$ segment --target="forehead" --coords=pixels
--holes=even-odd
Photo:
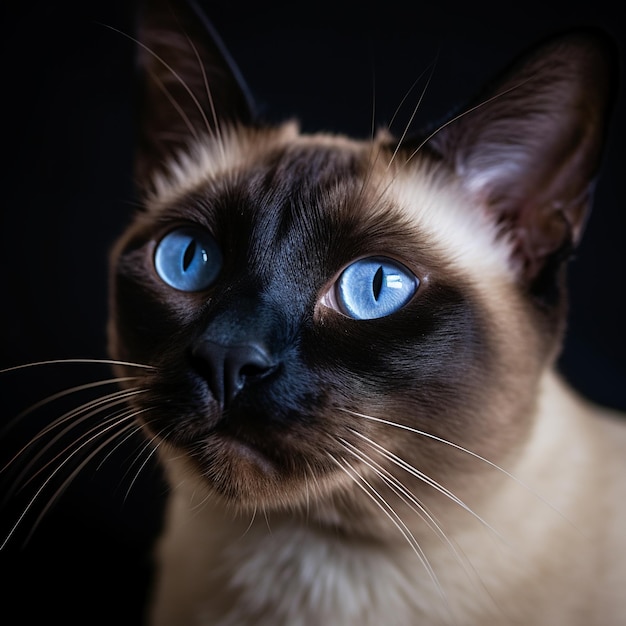
[[[344,138],[320,135],[312,136],[301,136],[295,124],[289,123],[278,127],[261,130],[257,129],[226,127],[215,137],[193,143],[187,150],[178,154],[166,164],[163,172],[157,173],[152,182],[153,192],[148,199],[148,205],[153,211],[171,205],[184,196],[206,188],[220,181],[240,181],[254,173],[265,171],[283,175],[282,179],[276,178],[272,183],[295,184],[309,181],[321,183],[330,179],[334,170],[336,176],[344,176],[355,169],[357,162],[362,161],[365,150],[364,145]]]
[[[507,244],[498,237],[495,225],[490,223],[483,208],[468,204],[467,195],[450,174],[437,165],[415,158],[408,166],[400,155],[395,155],[379,141],[362,142],[329,135],[301,136],[293,123],[269,130],[225,129],[218,138],[196,144],[169,163],[167,173],[156,178],[154,184],[155,193],[147,202],[149,212],[169,219],[184,200],[184,217],[189,217],[189,210],[200,212],[199,219],[228,221],[231,230],[251,233],[259,246],[277,245],[281,240],[289,243],[292,251],[313,241],[327,247],[342,246],[347,258],[369,253],[397,252],[403,259],[416,254],[424,261],[424,254],[430,255],[430,261],[446,262],[462,272],[509,278],[509,258]]]
[[[168,164],[167,172],[154,179],[154,194],[146,202],[148,214],[158,220],[194,218],[214,228],[230,222],[232,228],[255,228],[267,236],[271,232],[284,235],[289,231],[307,231],[312,235],[319,234],[318,227],[332,228],[360,224],[366,230],[392,209],[386,197],[378,159],[381,148],[373,143],[354,141],[339,137],[321,135],[301,136],[288,125],[277,129],[264,131],[244,130],[226,133],[221,140],[197,144]]]

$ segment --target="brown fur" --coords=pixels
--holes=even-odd
[[[572,34],[533,52],[481,96],[465,115],[429,134],[397,144],[384,132],[368,143],[329,135],[303,136],[293,123],[269,129],[254,119],[219,46],[199,34],[196,18],[181,6],[176,25],[190,37],[163,35],[165,9],[157,1],[140,28],[147,106],[137,163],[145,207],[112,252],[111,356],[150,365],[134,402],[147,435],[156,442],[171,488],[152,613],[153,624],[463,624],[618,624],[626,610],[619,583],[624,580],[623,538],[626,425],[567,391],[552,370],[562,339],[565,308],[564,271],[567,254],[579,238],[600,153],[611,89],[610,49],[597,34]],[[417,293],[404,307],[378,319],[356,320],[336,309],[329,294],[345,266],[372,255],[400,262],[421,280]],[[200,291],[172,290],[155,269],[153,259],[161,238],[182,223],[194,223],[218,241],[224,261],[215,282]],[[268,348],[269,373],[250,373],[233,399],[222,398],[211,350],[250,341]],[[206,63],[207,88],[197,59]]]

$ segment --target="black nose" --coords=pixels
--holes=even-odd
[[[203,373],[207,380],[212,393],[222,408],[226,408],[244,387],[249,382],[263,378],[275,369],[275,364],[266,348],[261,343],[251,342],[234,345],[222,345],[205,339],[194,348],[193,354],[200,364]]]

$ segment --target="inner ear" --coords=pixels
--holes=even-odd
[[[250,123],[253,116],[251,96],[238,70],[214,28],[193,0],[174,2],[167,0],[144,0],[140,7],[138,18],[138,39],[137,54],[139,74],[137,101],[137,117],[138,141],[136,163],[136,173],[139,185],[143,186],[179,151],[188,147],[191,141],[209,137],[219,141],[222,128],[227,124]]]
[[[519,273],[520,280],[529,287],[544,280],[546,267],[555,267],[579,241],[590,205],[595,177],[598,169],[614,92],[616,61],[615,44],[603,33],[592,29],[568,33],[546,42],[525,55],[478,97],[465,112],[433,134],[426,147],[448,163],[470,196],[484,208],[498,226],[501,236],[510,240],[512,260]]]

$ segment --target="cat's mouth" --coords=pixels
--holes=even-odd
[[[284,466],[277,451],[269,449],[269,444],[264,444],[247,437],[238,435],[226,428],[216,428],[205,438],[201,449],[195,446],[196,454],[187,456],[195,467],[197,474],[210,490],[230,504],[245,511],[256,511],[260,507],[265,509],[282,508],[287,493],[298,494],[300,487],[300,482],[292,470]]]
[[[192,444],[193,450],[192,455],[202,476],[215,488],[220,492],[239,502],[255,500],[269,489],[276,488],[292,479],[293,469],[286,460],[290,454],[282,441],[260,428],[248,428],[234,421],[223,419],[210,430],[202,439],[202,444],[198,447],[198,439]]]
[[[215,429],[210,439],[211,446],[220,457],[225,457],[233,462],[243,465],[249,465],[254,469],[264,475],[275,475],[277,468],[275,460],[271,459],[267,452],[259,442],[232,432],[232,429],[222,427]]]
[[[177,457],[183,452],[197,476],[208,488],[234,506],[252,511],[261,508],[282,510],[291,503],[305,499],[314,471],[316,485],[327,473],[331,474],[337,469],[327,460],[318,443],[306,436],[302,429],[262,424],[262,415],[254,414],[259,422],[256,426],[226,417],[200,435],[186,441],[173,442],[173,455]]]

